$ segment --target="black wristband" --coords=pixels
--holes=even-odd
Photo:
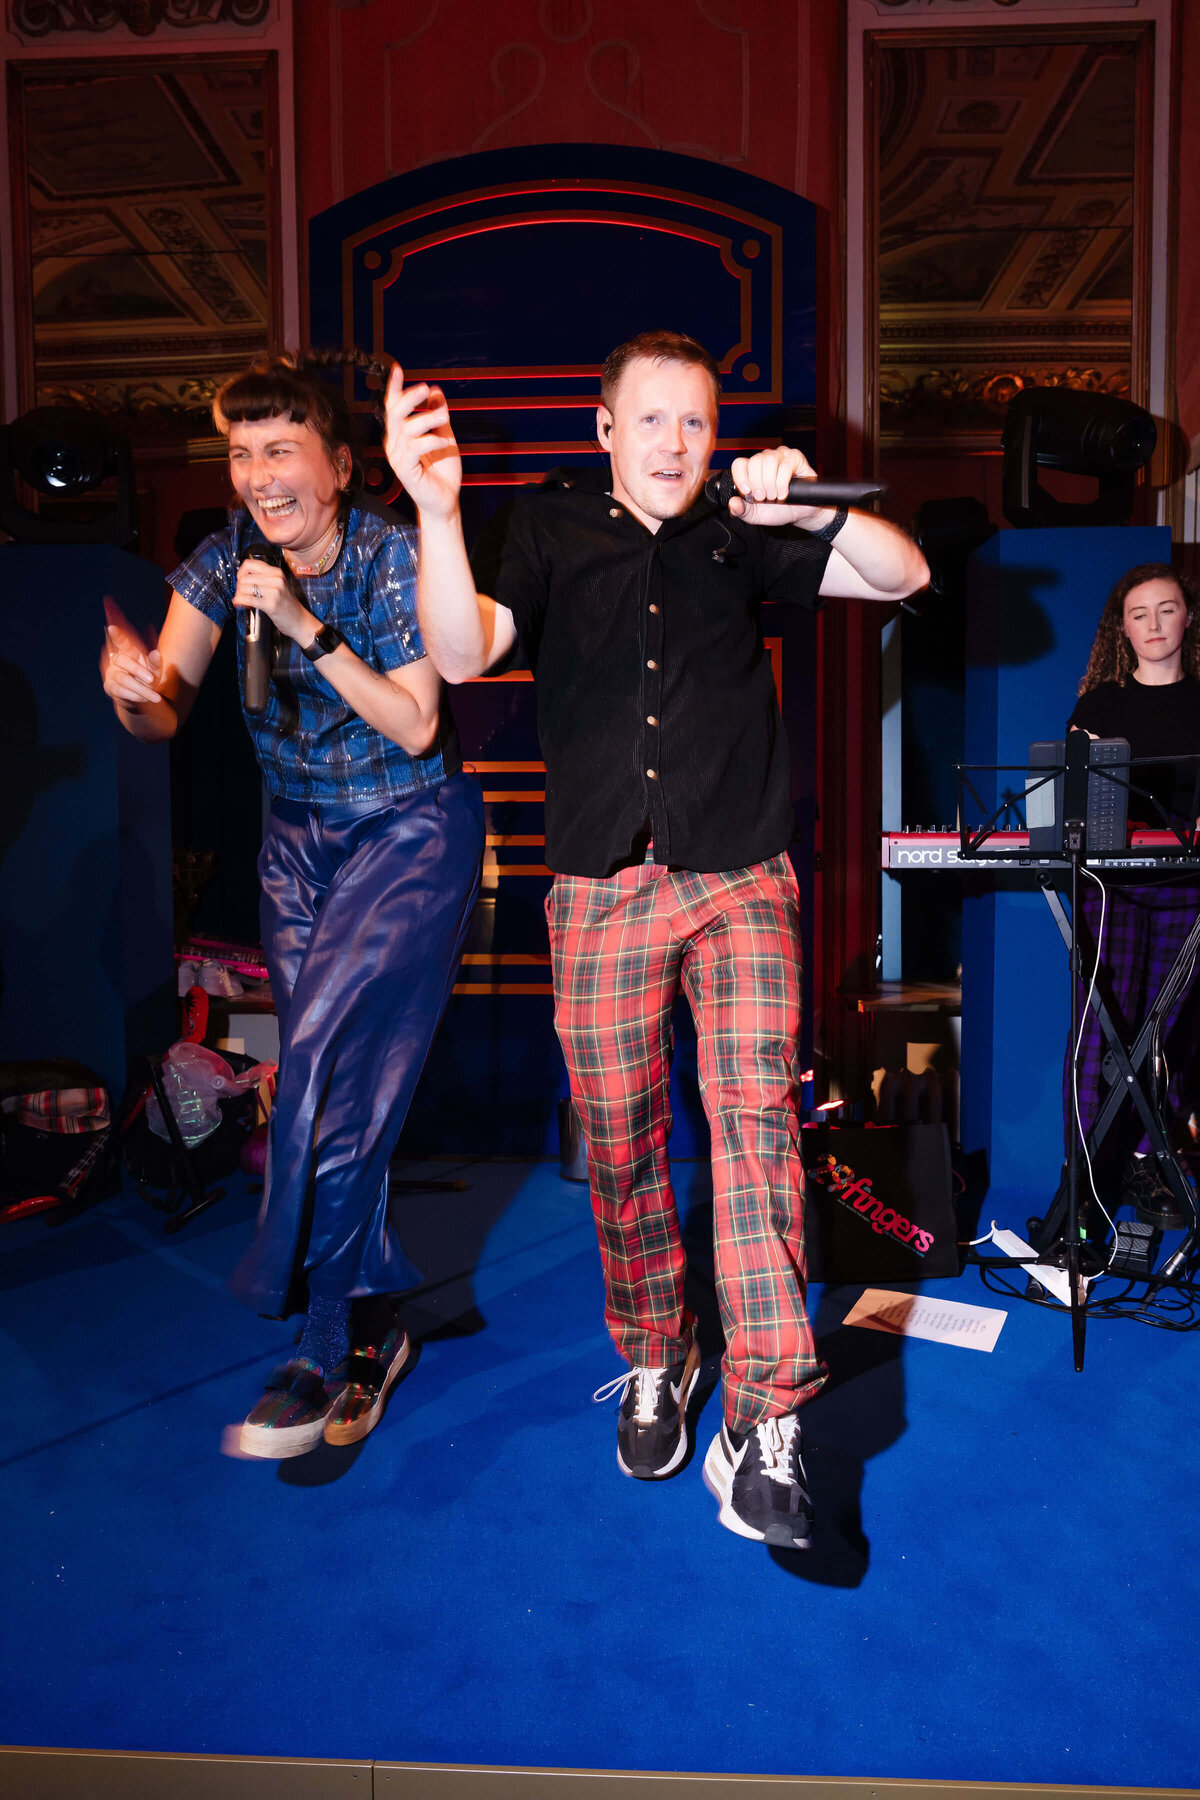
[[[311,662],[315,662],[320,658],[330,653],[346,641],[342,634],[332,625],[326,624],[319,629],[310,645],[300,645],[301,652]]]
[[[848,515],[848,508],[844,505],[840,505],[837,510],[833,519],[824,527],[809,534],[825,542],[832,542],[836,537],[846,522]]]

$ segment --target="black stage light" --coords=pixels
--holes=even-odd
[[[137,538],[137,501],[131,451],[127,441],[105,419],[79,408],[47,407],[32,409],[0,431],[0,528],[21,543],[113,543],[126,548]],[[117,492],[115,503],[86,518],[56,507],[38,513],[23,505],[17,495],[16,480],[18,476],[39,495],[70,502],[88,494],[111,476],[116,476]]]
[[[1136,474],[1151,459],[1158,439],[1154,418],[1142,407],[1118,397],[1060,387],[1033,387],[1020,390],[1009,404],[1003,432],[1003,511],[1010,524],[1020,527],[1125,525],[1132,515]],[[1042,467],[1097,478],[1097,498],[1086,503],[1055,500],[1037,481],[1037,470]]]

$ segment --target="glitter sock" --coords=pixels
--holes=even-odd
[[[311,1361],[325,1375],[329,1375],[346,1356],[349,1348],[350,1301],[312,1296],[295,1356]]]

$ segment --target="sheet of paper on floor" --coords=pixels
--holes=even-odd
[[[988,1352],[993,1350],[1007,1315],[1004,1310],[930,1297],[867,1288],[847,1314],[843,1323]]]

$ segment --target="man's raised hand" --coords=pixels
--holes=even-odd
[[[450,423],[444,392],[423,382],[405,390],[402,370],[398,364],[391,369],[385,399],[385,450],[390,466],[414,502],[420,514],[430,518],[451,518],[457,512],[462,478],[461,458]]]

